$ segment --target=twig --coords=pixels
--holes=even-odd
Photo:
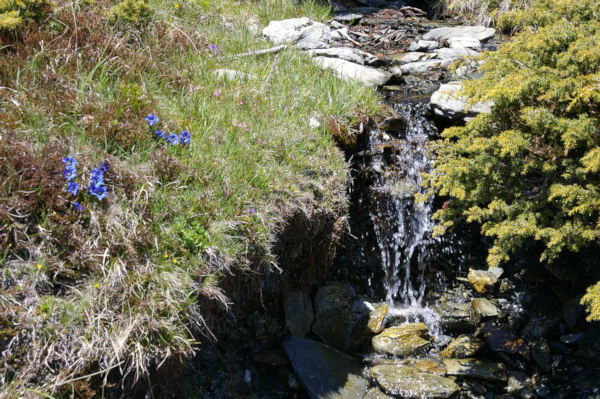
[[[240,58],[245,56],[260,55],[272,53],[277,53],[283,50],[287,49],[287,45],[283,44],[272,48],[242,53],[231,56],[230,58],[237,59],[235,58]]]
[[[347,32],[343,31],[342,31],[339,33],[352,43],[358,47],[362,47],[362,44],[352,39]]]
[[[264,88],[264,92],[267,92],[268,90],[269,84],[275,68],[279,57],[279,54],[276,54],[274,59],[268,76],[265,82]]]

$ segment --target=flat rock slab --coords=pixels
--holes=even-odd
[[[491,39],[495,34],[495,28],[488,28],[484,26],[458,26],[456,27],[443,27],[434,29],[426,33],[422,38],[424,40],[429,40],[446,41],[452,38],[457,38],[459,37],[475,39],[481,41],[485,41]]]
[[[496,381],[507,381],[507,376],[506,367],[501,363],[496,363],[484,361],[472,358],[465,358],[463,359],[444,359],[443,362],[446,367],[448,375],[457,376],[464,376]]]
[[[324,344],[301,338],[291,337],[282,344],[297,375],[307,390],[311,399],[362,399],[366,393],[369,385],[367,380],[361,376],[362,366],[359,361],[348,355]]]
[[[390,77],[388,73],[372,67],[361,65],[341,59],[318,56],[313,59],[316,64],[323,68],[332,70],[341,78],[347,80],[355,80],[370,86],[383,86],[389,81]]]
[[[420,354],[426,351],[430,346],[430,341],[427,339],[428,335],[428,328],[422,323],[412,323],[388,328],[372,339],[372,346],[376,352],[400,356],[406,356]]]
[[[403,74],[424,74],[432,71],[442,66],[443,61],[438,59],[433,59],[429,60],[426,60],[414,62],[407,63],[401,66],[401,70]]]
[[[388,393],[394,395],[398,395],[404,398],[448,398],[460,389],[453,381],[447,378],[436,375],[424,373],[413,367],[394,365],[379,365],[370,369],[370,376],[377,381],[380,386]]]
[[[451,83],[441,85],[439,89],[433,93],[430,102],[430,107],[436,115],[444,118],[453,119],[463,119],[467,120],[480,113],[489,113],[493,104],[489,102],[487,103],[480,103],[468,104],[466,98],[459,94],[462,89],[462,84],[459,82],[449,82]],[[480,291],[476,288],[478,292]]]
[[[302,18],[295,18],[278,21],[271,21],[268,26],[263,29],[263,35],[275,44],[290,44],[296,47],[307,50],[309,49],[328,48],[330,39],[330,28],[322,23],[316,22],[304,17]]]
[[[350,47],[334,47],[336,48],[308,50],[308,54],[312,57],[321,56],[341,59],[361,65],[375,65],[382,62],[379,58],[366,52]]]
[[[409,45],[408,50],[410,52],[428,51],[436,49],[440,47],[440,43],[436,40],[419,40],[416,42],[414,42]]]

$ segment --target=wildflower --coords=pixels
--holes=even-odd
[[[215,90],[217,91],[213,92],[212,96],[217,98],[221,97],[222,93],[220,90]]]
[[[94,168],[91,173],[90,182],[90,186],[98,186],[103,185],[104,181],[103,180],[103,176],[104,172],[100,169],[98,168]]]
[[[37,264],[36,267],[39,271],[42,267],[42,265],[41,264]]]
[[[179,141],[183,144],[189,144],[191,140],[191,135],[187,130],[183,130],[179,137]]]
[[[146,122],[147,120],[148,126],[152,126],[158,122],[159,121],[158,117],[152,114],[149,114],[149,115],[145,117]]]
[[[166,260],[169,256],[166,252],[163,256]]]
[[[213,53],[217,54],[219,53],[219,49],[218,48],[215,44],[211,44],[209,47],[210,50],[214,52]]]
[[[99,200],[105,199],[106,195],[106,189],[104,186],[104,179],[103,181],[104,170],[108,166],[105,164],[101,164],[99,168],[95,168],[91,171],[89,185],[87,189],[87,194],[95,196]]]
[[[155,133],[156,138],[160,140],[161,139],[166,139],[166,136],[164,132],[160,130],[156,130]]]
[[[61,160],[65,163],[66,167],[74,167],[77,163],[77,162],[72,156],[68,156],[64,158]]]
[[[104,172],[108,171],[109,167],[109,166],[108,162],[104,161],[103,160],[100,164],[99,169],[103,171],[101,172]]]
[[[67,181],[70,181],[77,177],[76,170],[74,166],[68,166],[64,169],[63,174],[64,176]]]
[[[82,205],[78,202],[74,202],[73,205],[78,211],[82,211],[83,209]]]
[[[92,286],[97,289],[101,287],[100,286],[99,283],[96,283]]]
[[[166,142],[172,145],[176,145],[179,144],[179,138],[176,134],[172,133],[169,133],[169,135],[166,140],[168,141]]]
[[[66,191],[70,193],[74,196],[78,194],[77,193],[79,190],[79,186],[77,182],[76,182],[73,181],[68,183]]]
[[[189,86],[191,91],[196,91],[201,89],[201,85],[193,85],[193,83],[190,83]]]
[[[175,3],[174,6],[174,8],[178,9],[179,8],[179,4],[177,3]]]
[[[93,195],[100,201],[106,197],[106,188],[103,186],[96,186],[92,188],[91,193]]]
[[[250,214],[254,214],[255,212],[256,211],[252,208],[250,208],[249,211]]]

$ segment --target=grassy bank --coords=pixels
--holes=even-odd
[[[85,375],[119,368],[123,374],[140,377],[167,358],[192,354],[198,338],[209,334],[199,297],[231,306],[219,286],[220,277],[237,269],[252,268],[251,258],[276,263],[269,251],[275,228],[290,210],[299,206],[317,206],[338,215],[344,211],[347,166],[326,129],[309,129],[309,117],[341,119],[375,111],[379,100],[374,90],[340,80],[312,65],[304,55],[292,49],[281,53],[276,63],[274,55],[233,58],[234,54],[270,47],[259,34],[269,20],[306,15],[320,21],[329,10],[310,1],[297,5],[284,0],[261,0],[253,2],[213,1],[124,2],[118,9],[112,1],[76,2],[59,0],[43,18],[0,35],[0,212],[0,350],[5,355],[0,366],[0,397],[37,397],[75,392],[82,397],[96,388]],[[223,67],[243,72],[245,77],[225,81],[212,73]],[[176,134],[182,142],[157,138],[155,130]],[[158,122],[150,126],[144,117],[156,114]],[[191,133],[189,144],[184,143],[183,129]],[[70,155],[78,164],[62,161]]]

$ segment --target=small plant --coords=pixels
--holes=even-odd
[[[151,17],[151,11],[147,0],[124,0],[110,8],[107,14],[109,21],[122,27],[129,25],[142,25],[147,23]]]
[[[155,138],[160,141],[161,140],[165,140],[169,145],[174,146],[180,144],[185,145],[189,145],[191,141],[191,134],[187,130],[183,130],[179,135],[171,132],[168,134],[161,130],[157,129],[155,132]],[[153,114],[150,114],[144,118],[150,128],[159,122],[159,118]]]
[[[89,184],[87,190],[87,194],[95,197],[100,201],[106,197],[106,188],[104,184],[104,174],[108,169],[108,164],[106,161],[102,161],[99,167],[93,169],[90,174]],[[77,171],[76,166],[78,162],[74,158],[73,156],[68,156],[62,159],[63,163],[65,163],[65,167],[63,171],[63,175],[67,182],[67,186],[65,190],[76,197],[79,190],[79,184],[74,180],[77,176]],[[83,208],[79,202],[75,201],[73,205],[76,209],[81,211]]]
[[[52,10],[51,2],[47,0],[0,0],[0,31],[5,30],[13,30],[18,28],[28,21],[40,21]]]

